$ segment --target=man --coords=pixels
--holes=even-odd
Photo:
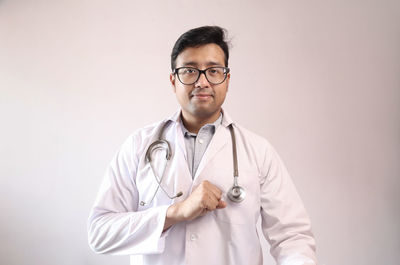
[[[283,265],[316,264],[314,239],[310,229],[310,222],[297,192],[283,164],[275,151],[266,140],[250,132],[231,120],[228,114],[221,108],[228,90],[230,75],[228,65],[229,53],[224,30],[219,27],[206,26],[190,30],[182,35],[176,42],[171,55],[171,84],[181,108],[174,116],[139,130],[129,137],[112,161],[106,173],[104,181],[90,215],[88,225],[89,243],[94,252],[127,255],[131,255],[131,264],[189,264],[238,264],[262,264],[262,252],[256,228],[257,220],[261,217],[263,234],[271,245],[271,253],[277,262]]]

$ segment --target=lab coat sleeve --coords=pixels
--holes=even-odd
[[[271,246],[270,250],[271,254],[279,265],[313,265],[318,263],[315,254],[315,240],[311,230],[311,226],[310,221],[302,202],[292,181],[283,163],[273,147],[268,144],[268,148],[266,149],[263,168],[261,176],[261,206],[262,228],[264,235]]]
[[[137,211],[138,199],[138,193],[135,183],[135,178],[137,170],[138,159],[134,151],[136,149],[134,137],[130,137],[122,146],[112,161],[106,172],[104,179],[89,217],[88,222],[88,239],[90,247],[97,253],[103,253],[119,255],[126,255],[159,253],[163,252],[166,234],[162,232],[168,205],[164,206],[156,207],[143,211]]]

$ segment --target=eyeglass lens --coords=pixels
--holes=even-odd
[[[183,68],[179,68],[177,72],[178,76],[180,80],[183,84],[193,84],[198,80],[200,73],[200,71],[195,68],[185,67]],[[205,73],[207,81],[213,84],[219,84],[223,82],[225,80],[226,76],[226,71],[224,67],[213,67],[206,69]]]

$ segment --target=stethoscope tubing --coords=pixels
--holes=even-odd
[[[158,185],[149,203],[142,201],[140,203],[141,206],[145,206],[147,204],[151,204],[160,188],[171,199],[179,197],[183,195],[182,191],[179,191],[175,196],[171,196],[162,186],[162,184],[168,163],[172,156],[172,153],[170,143],[166,140],[162,138],[163,133],[168,125],[170,121],[166,121],[159,131],[158,135],[158,139],[151,144],[147,149],[145,157],[146,163],[149,163],[153,174],[155,178]],[[237,154],[236,139],[233,124],[229,124],[229,128],[231,136],[234,171],[233,173],[234,177],[234,181],[233,185],[229,190],[227,194],[228,197],[232,202],[239,203],[243,201],[246,195],[245,189],[238,185],[238,179],[239,175]],[[158,149],[166,149],[166,162],[163,169],[162,173],[161,178],[158,177],[154,169],[151,156],[153,152]]]

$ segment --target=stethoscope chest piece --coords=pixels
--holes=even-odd
[[[245,198],[246,197],[246,193],[244,189],[240,186],[232,186],[228,192],[227,195],[229,199],[233,202],[238,203],[242,202]]]
[[[145,155],[145,162],[150,164],[151,169],[158,185],[153,195],[148,203],[144,201],[140,201],[140,206],[145,206],[151,204],[157,193],[160,187],[169,198],[170,199],[174,199],[183,195],[183,191],[180,191],[174,195],[170,195],[170,193],[163,188],[162,184],[163,180],[165,171],[169,160],[171,159],[172,155],[170,143],[166,140],[162,138],[163,132],[169,123],[167,121],[161,128],[158,134],[158,139],[151,144],[148,148]],[[233,202],[238,203],[242,202],[246,196],[246,192],[244,188],[238,185],[238,176],[239,176],[237,155],[235,134],[232,123],[231,125],[230,123],[229,128],[231,134],[232,142],[233,161],[234,169],[234,182],[232,186],[227,193],[227,197]],[[166,162],[164,166],[164,170],[160,176],[157,175],[152,163],[152,152],[158,149],[166,150]]]
[[[236,140],[234,130],[232,125],[229,126],[229,127],[231,134],[232,142],[234,171],[233,176],[234,174],[234,181],[233,185],[229,190],[227,194],[228,198],[233,202],[238,203],[242,202],[245,198],[246,194],[246,192],[244,188],[238,185],[238,178],[239,174],[238,167],[238,161],[237,157]]]

